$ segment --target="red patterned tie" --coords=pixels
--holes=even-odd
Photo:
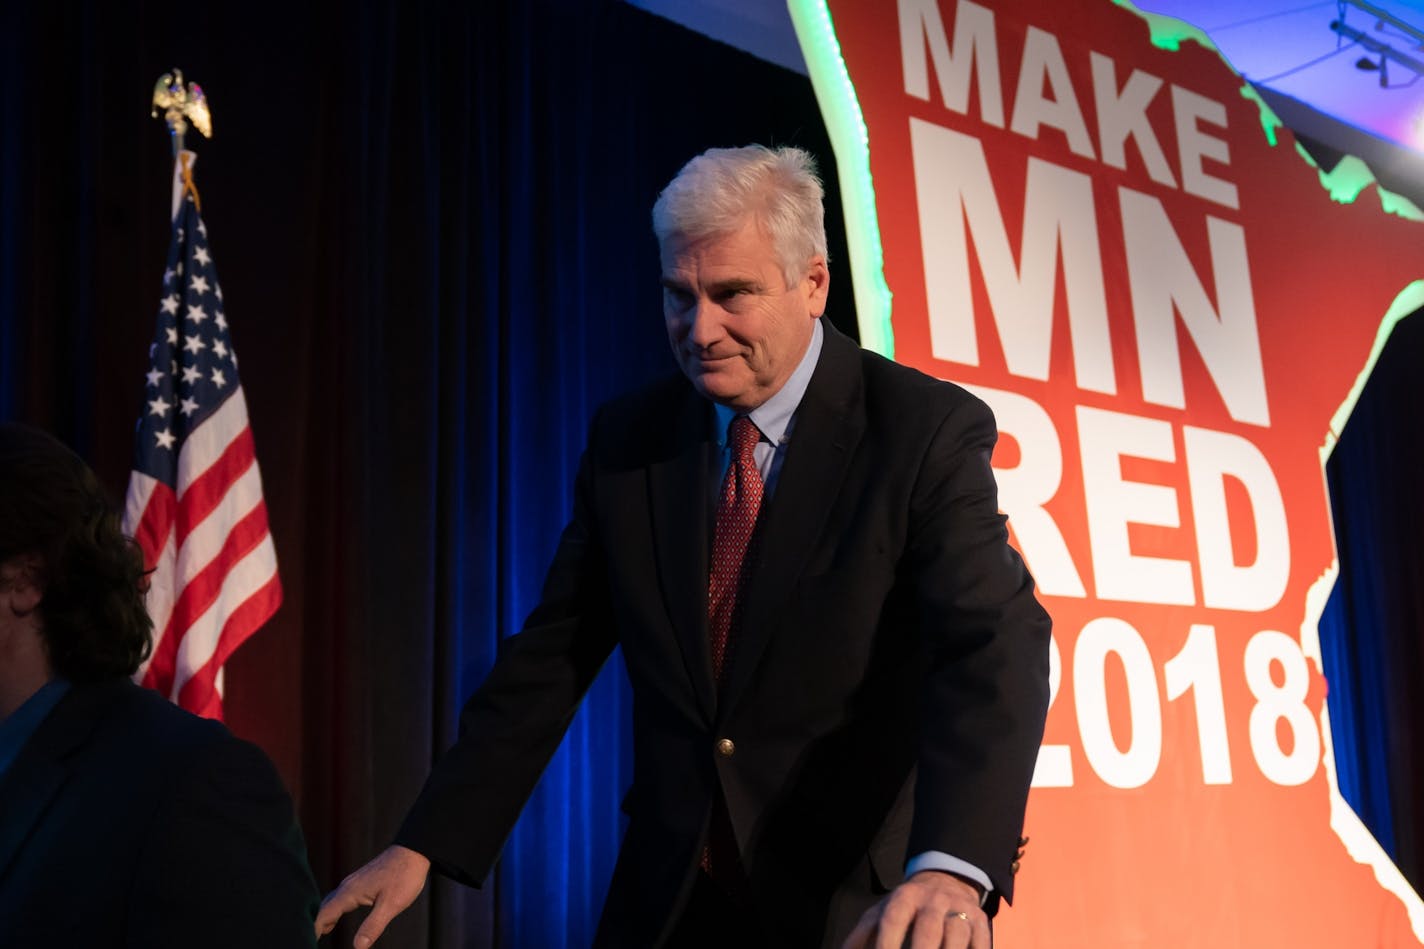
[[[714,676],[719,686],[723,683],[725,670],[736,643],[739,620],[739,597],[748,571],[755,561],[753,539],[764,486],[753,455],[761,434],[746,416],[738,416],[730,424],[727,436],[732,455],[721,488],[715,521],[708,593],[708,628]],[[714,801],[708,840],[700,859],[700,868],[727,888],[735,887],[739,872],[738,848],[725,802],[719,790]]]
[[[714,675],[718,685],[722,683],[727,663],[735,647],[739,623],[739,595],[749,568],[754,561],[752,540],[763,495],[763,483],[754,458],[754,449],[760,438],[759,431],[747,416],[736,416],[727,429],[731,458],[722,484],[715,522],[708,595],[708,627]]]

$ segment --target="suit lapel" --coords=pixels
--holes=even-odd
[[[849,461],[866,428],[858,347],[824,321],[825,338],[818,364],[795,416],[795,425],[771,503],[763,513],[757,565],[744,598],[740,640],[733,655],[719,718],[723,717],[751,680],[768,641],[816,543],[841,486]]]
[[[91,712],[95,696],[82,686],[75,686],[55,707],[27,742],[0,784],[0,880],[4,878],[24,843],[39,824],[43,813],[68,780],[72,771],[74,754],[90,737],[96,721]]]
[[[706,628],[709,471],[710,462],[711,406],[690,388],[671,431],[675,440],[670,450],[650,465],[648,475],[658,568],[662,592],[698,706],[709,723],[713,719],[715,696]]]

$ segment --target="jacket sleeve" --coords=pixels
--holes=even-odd
[[[951,409],[928,444],[912,495],[910,528],[903,565],[913,583],[919,623],[929,664],[924,690],[914,818],[908,851],[911,855],[933,850],[952,854],[981,868],[995,885],[988,908],[993,912],[999,898],[1012,900],[1014,862],[1047,708],[1049,618],[1035,598],[1033,582],[1016,551],[1009,545],[1005,517],[1000,513],[990,458],[997,436],[992,414],[980,400],[967,396]]]

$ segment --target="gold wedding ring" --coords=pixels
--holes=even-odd
[[[957,918],[966,922],[970,921],[967,913],[963,911],[956,911],[958,912],[946,913],[946,919],[950,919]]]

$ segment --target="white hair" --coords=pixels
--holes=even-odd
[[[768,234],[789,286],[803,278],[813,256],[828,257],[824,220],[823,189],[812,155],[797,147],[769,148],[758,144],[739,148],[713,148],[690,160],[661,192],[652,210],[653,230],[661,245],[674,236],[693,240],[730,234],[740,229],[750,217]]]

